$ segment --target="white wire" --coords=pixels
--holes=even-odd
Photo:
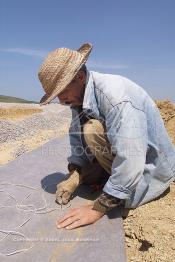
[[[31,206],[36,207],[32,204],[33,205],[27,204],[29,205],[22,204],[24,201],[32,195],[32,193],[30,193],[25,196],[20,203],[17,201],[15,197],[10,194],[7,190],[1,190],[0,188],[0,192],[4,192],[14,200],[15,200],[16,204],[16,205],[9,206],[1,205],[0,208],[15,207],[20,210],[29,212],[33,212],[34,216],[36,214],[46,214],[52,212],[56,210],[62,210],[66,209],[71,206],[71,204],[63,209],[61,205],[59,208],[51,208],[50,210],[46,210],[48,208],[47,202],[44,195],[44,192],[46,188],[54,184],[50,184],[50,185],[45,186],[44,190],[42,193],[42,199],[43,199],[45,204],[44,205],[43,207],[31,209],[27,209],[27,210],[21,207],[23,207],[30,208]],[[23,238],[27,238],[25,235],[17,231],[13,230],[6,230],[0,229],[0,233],[1,232],[6,234],[0,241],[2,241],[7,237],[10,235],[19,235],[25,237]],[[25,249],[17,250],[14,251],[9,253],[0,253],[1,256],[9,256],[24,252],[28,251],[29,250],[35,246],[36,245],[34,245],[30,247]],[[10,185],[15,186],[28,188],[34,190],[38,190],[38,188],[35,188],[27,185],[19,184],[15,184],[7,182],[2,182],[4,183],[0,183],[0,185]],[[15,229],[20,228],[22,227],[32,219],[32,216],[26,220],[21,224],[16,227],[15,228]],[[45,208],[45,211],[43,211],[41,210],[44,210]],[[43,212],[39,212],[40,211],[42,211]]]

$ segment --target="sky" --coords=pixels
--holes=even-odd
[[[41,64],[49,52],[57,48],[64,47],[76,50],[84,43],[89,42],[93,44],[93,49],[87,63],[88,69],[94,71],[105,73],[118,74],[127,77],[144,88],[153,99],[169,99],[175,102],[175,0],[91,0],[87,1],[73,0],[0,0],[0,95],[9,95],[31,100],[39,101],[44,94],[43,89],[38,79],[38,71]]]

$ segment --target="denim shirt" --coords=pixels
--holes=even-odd
[[[86,115],[104,122],[106,127],[108,139],[111,145],[112,152],[115,156],[112,164],[110,177],[104,186],[103,191],[113,196],[121,199],[125,199],[125,208],[134,208],[150,201],[157,197],[167,189],[171,182],[175,180],[175,148],[170,139],[166,130],[158,109],[154,102],[143,88],[132,81],[120,75],[104,74],[87,70],[86,86],[83,103],[83,110]],[[82,166],[88,161],[92,161],[93,157],[83,150],[84,145],[82,139],[80,121],[81,115],[79,116],[76,108],[72,108],[72,120],[69,131],[71,150],[71,155],[68,159],[69,162]]]

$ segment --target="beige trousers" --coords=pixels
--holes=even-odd
[[[98,162],[106,171],[110,176],[111,174],[111,168],[114,157],[114,156],[111,151],[111,146],[109,142],[106,134],[106,130],[104,126],[103,126],[101,122],[95,119],[90,119],[92,120],[89,120],[84,124],[83,131],[85,141],[89,148],[91,152],[96,158]]]

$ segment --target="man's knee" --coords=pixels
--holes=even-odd
[[[100,121],[96,119],[92,119],[88,120],[84,125],[83,130],[84,137],[87,144],[87,145],[92,146],[95,144],[96,144],[97,139],[101,136],[104,136],[104,128]]]

